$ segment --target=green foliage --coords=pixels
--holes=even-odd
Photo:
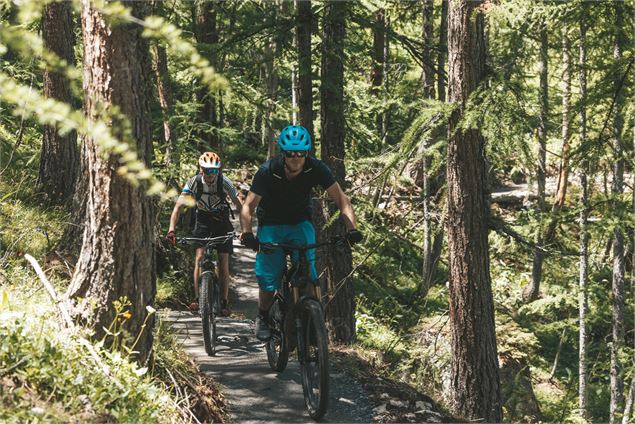
[[[1,289],[0,322],[0,369],[5,374],[0,383],[0,419],[31,420],[34,416],[40,419],[69,421],[78,420],[157,421],[167,419],[177,421],[182,421],[178,407],[165,388],[154,382],[146,370],[115,351],[101,351],[103,360],[111,373],[125,388],[123,393],[93,360],[89,354],[78,342],[75,335],[59,329],[52,309],[42,307]]]

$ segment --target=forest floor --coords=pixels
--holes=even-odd
[[[211,357],[206,354],[203,343],[200,315],[185,311],[168,311],[164,317],[174,329],[177,338],[188,355],[198,363],[201,371],[211,376],[221,385],[224,396],[229,406],[229,422],[310,422],[304,403],[298,362],[292,353],[286,371],[279,373],[270,369],[264,345],[254,337],[254,320],[257,313],[257,284],[253,271],[255,253],[237,248],[232,259],[232,282],[230,296],[232,315],[227,318],[220,318],[217,326],[219,336],[216,355]],[[434,405],[430,398],[415,391],[407,385],[381,378],[349,349],[335,348],[332,353],[330,366],[331,386],[328,411],[322,422],[439,422],[448,420]]]

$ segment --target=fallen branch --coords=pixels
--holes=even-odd
[[[81,345],[87,350],[92,358],[98,366],[102,373],[112,381],[120,390],[124,390],[124,386],[111,374],[108,366],[104,363],[92,344],[88,340],[78,335],[79,331],[73,322],[69,312],[64,301],[59,298],[53,286],[51,285],[39,264],[31,255],[25,254],[24,256],[33,267],[40,280],[55,303],[62,319],[65,325],[72,333],[76,335],[79,343]]]

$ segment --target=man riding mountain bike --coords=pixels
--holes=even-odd
[[[260,243],[285,243],[303,245],[315,243],[315,233],[312,221],[311,192],[314,187],[321,186],[338,207],[348,232],[346,238],[352,244],[362,241],[362,234],[356,230],[356,219],[350,200],[335,180],[332,173],[325,163],[308,155],[311,148],[311,136],[303,126],[287,126],[281,132],[277,140],[281,155],[264,163],[256,173],[240,214],[240,221],[242,229],[241,243],[257,251]],[[272,336],[268,323],[268,314],[273,300],[274,292],[279,288],[286,265],[285,253],[281,250],[265,253],[259,251],[256,257],[255,271],[259,284],[259,314],[256,320],[255,333],[259,340],[266,341]],[[317,285],[317,274],[315,266],[315,252],[313,248],[306,253],[310,266],[310,278]],[[252,216],[257,207],[258,228],[257,239],[252,232]],[[298,261],[297,256],[292,258],[294,263]],[[309,292],[314,288],[309,285]]]
[[[182,209],[191,197],[196,202],[194,229],[192,233],[193,237],[201,238],[222,236],[234,230],[229,218],[230,206],[226,198],[227,194],[235,205],[237,213],[241,213],[242,204],[232,183],[222,172],[222,165],[220,157],[215,152],[205,152],[198,158],[199,174],[189,179],[183,188],[171,214],[169,230],[166,238],[172,245],[176,244],[176,236],[175,231]],[[221,309],[220,313],[224,316],[229,316],[231,312],[228,304],[229,276],[229,255],[232,251],[232,240],[228,239],[225,243],[217,247],[219,255],[218,267],[219,271],[219,280],[222,290]],[[204,254],[204,247],[198,247],[196,250],[194,270],[194,299],[190,306],[191,311],[198,311],[200,264]]]

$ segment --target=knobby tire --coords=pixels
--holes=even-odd
[[[276,298],[269,312],[272,336],[266,344],[266,349],[268,361],[271,369],[278,372],[283,372],[287,365],[289,354],[289,348],[284,330],[284,316],[282,312],[282,303],[280,299]]]
[[[201,278],[200,291],[200,308],[203,331],[203,336],[206,353],[210,356],[215,355],[216,339],[216,324],[215,320],[217,311],[214,310],[215,295],[218,296],[217,290],[215,290],[215,286],[217,286],[213,272],[204,272]]]
[[[301,364],[302,381],[305,403],[310,416],[316,420],[322,417],[326,412],[328,404],[329,390],[329,378],[328,345],[327,334],[321,305],[314,299],[305,299],[303,303],[303,334],[302,341],[305,345],[304,354],[304,360]]]

